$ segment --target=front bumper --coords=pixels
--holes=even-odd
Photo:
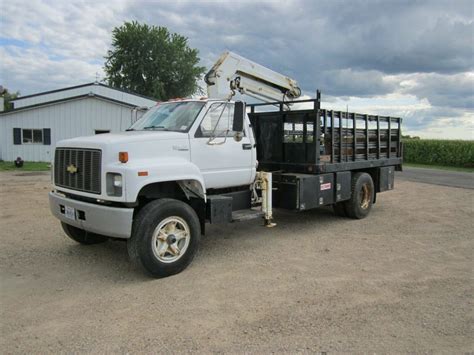
[[[130,238],[132,229],[133,217],[133,208],[121,208],[105,206],[83,202],[67,198],[54,192],[49,192],[49,202],[51,211],[54,216],[63,222],[85,230],[91,232],[111,237],[120,238]],[[76,220],[67,218],[64,212],[65,206],[73,207],[76,211]]]

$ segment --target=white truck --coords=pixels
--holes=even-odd
[[[394,170],[401,167],[400,118],[373,116],[321,110],[319,98],[304,101],[314,103],[313,109],[291,110],[292,104],[302,94],[295,81],[230,52],[225,52],[205,77],[209,98],[176,100],[158,103],[125,132],[70,139],[58,142],[55,152],[52,179],[53,190],[49,194],[50,210],[60,221],[65,234],[80,244],[96,244],[111,238],[126,240],[130,258],[154,277],[164,277],[178,273],[188,266],[197,252],[199,241],[207,223],[227,223],[263,216],[265,226],[272,226],[272,207],[300,210],[333,205],[337,214],[361,219],[369,213],[377,192],[393,189]],[[243,102],[230,101],[236,91],[262,99],[265,103],[245,106]],[[257,112],[263,104],[266,111]],[[353,122],[351,129],[346,122]]]

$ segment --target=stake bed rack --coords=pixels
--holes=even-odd
[[[280,102],[253,104],[248,104],[249,114],[257,145],[257,158],[259,162],[259,170],[314,174],[352,170],[362,170],[375,167],[394,166],[401,170],[402,158],[401,127],[402,118],[320,109],[320,96],[319,91],[316,99],[294,101],[290,103]],[[285,110],[288,104],[292,104],[313,103],[313,109],[290,110]],[[257,112],[262,107],[266,109],[273,108],[278,110]]]

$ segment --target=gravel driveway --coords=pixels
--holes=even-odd
[[[190,267],[181,274],[162,280],[150,279],[129,265],[125,243],[110,241],[102,245],[84,246],[76,244],[63,235],[58,222],[50,214],[47,204],[49,174],[17,176],[3,171],[0,175],[1,293],[1,347],[4,353],[91,352],[229,352],[233,353],[304,352],[439,352],[454,353],[473,352],[473,249],[474,190],[431,185],[398,180],[395,190],[380,195],[372,213],[367,219],[356,221],[337,217],[328,209],[309,211],[298,214],[276,212],[277,228],[263,228],[258,221],[224,226],[210,226],[202,242],[200,252]]]

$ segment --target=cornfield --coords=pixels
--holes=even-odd
[[[404,149],[404,162],[411,163],[461,167],[474,167],[474,141],[448,140],[434,140],[412,139],[403,139]]]

